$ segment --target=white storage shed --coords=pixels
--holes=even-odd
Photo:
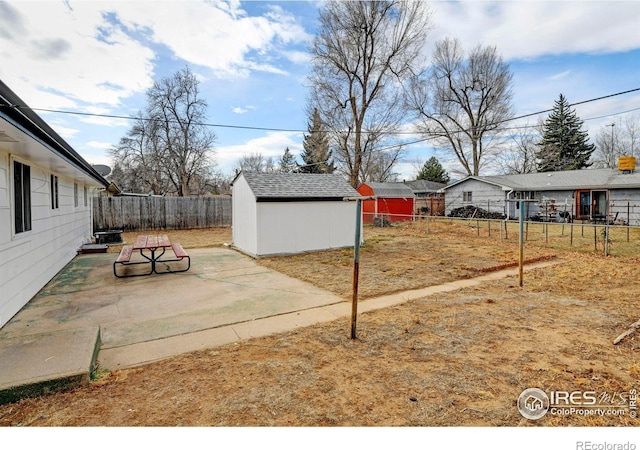
[[[232,183],[232,226],[233,246],[244,253],[256,257],[300,253],[328,249],[354,246],[356,219],[356,202],[343,200],[361,196],[342,176],[331,174],[300,174],[240,172]]]

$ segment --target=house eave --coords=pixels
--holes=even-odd
[[[0,127],[5,133],[7,141],[1,148],[10,154],[33,161],[37,164],[50,170],[85,182],[90,185],[108,188],[109,182],[101,175],[32,110],[0,80],[0,116],[9,126]],[[35,143],[30,145],[30,141]]]

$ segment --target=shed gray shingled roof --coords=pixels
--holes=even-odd
[[[248,184],[256,199],[341,199],[347,197],[357,197],[361,195],[341,176],[334,174],[268,173],[241,172]]]
[[[615,169],[586,169],[580,170],[549,172],[496,176],[486,176],[468,177],[464,179],[476,179],[519,191],[534,190],[538,191],[553,190],[600,189],[640,188],[640,172],[624,173]],[[460,180],[460,182],[449,185],[446,189],[465,180]]]
[[[363,184],[365,184],[372,188],[375,196],[379,197],[390,198],[414,198],[415,196],[412,189],[408,186],[401,182],[390,182],[386,183],[380,182],[368,182]]]

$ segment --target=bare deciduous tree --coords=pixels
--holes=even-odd
[[[489,152],[495,146],[496,133],[501,123],[511,115],[512,83],[512,74],[495,47],[485,46],[477,46],[466,56],[458,39],[445,39],[436,43],[433,55],[433,64],[430,70],[416,76],[409,92],[411,105],[418,115],[420,122],[418,129],[424,136],[433,138],[438,145],[453,152],[467,175],[478,175]]]
[[[386,182],[394,182],[398,180],[399,174],[393,170],[402,153],[399,148],[390,150],[374,150],[365,154],[361,167],[361,179],[365,181]]]
[[[147,93],[147,108],[145,112],[138,115],[135,125],[111,152],[113,157],[122,170],[123,175],[131,180],[131,176],[136,178],[136,187],[140,186],[157,194],[174,193],[181,197],[195,193],[199,194],[202,186],[207,186],[205,180],[214,164],[212,160],[215,135],[205,124],[207,104],[199,95],[198,80],[187,67],[172,76],[155,83]]]
[[[158,133],[158,125],[156,121],[149,120],[139,113],[136,119],[135,125],[131,128],[125,137],[121,138],[117,147],[112,148],[110,152],[115,162],[112,179],[124,189],[131,192],[163,194],[169,191],[169,183],[164,171],[163,162],[165,155],[165,148],[161,145]]]
[[[259,152],[255,152],[257,153],[245,154],[238,161],[236,169],[236,173],[240,171],[251,172],[258,172],[273,173],[278,172],[278,167],[273,157],[265,157]]]
[[[531,127],[527,125],[518,128],[517,132],[513,133],[508,137],[503,149],[496,159],[497,166],[503,174],[519,174],[532,173],[536,172],[536,156],[538,149],[539,136],[541,136],[542,122],[535,127]]]
[[[210,164],[210,157],[216,137],[214,133],[204,125],[207,105],[204,99],[199,96],[199,83],[196,76],[186,67],[172,76],[155,83],[148,93],[149,107],[148,111],[151,118],[158,123],[159,135],[165,150],[164,162],[167,176],[177,191],[178,196],[185,196],[190,194],[189,186],[191,178],[202,173]]]
[[[257,152],[258,153],[245,154],[240,158],[237,164],[236,172],[242,171],[249,172],[264,172],[265,164],[265,158],[261,153]]]
[[[330,135],[336,161],[348,176],[350,182],[354,187],[371,176],[363,166],[369,155],[391,140],[406,117],[406,105],[403,99],[403,86],[414,73],[423,70],[421,52],[430,24],[430,12],[425,2],[417,1],[343,1],[328,1],[319,15],[319,29],[311,49],[313,64],[310,80],[311,89],[309,103],[317,108]],[[397,146],[394,157],[386,154],[388,164],[394,164],[402,148]],[[378,173],[388,172],[391,167],[387,167]]]
[[[592,157],[594,162],[594,166],[605,168],[617,168],[618,162],[618,158],[622,156],[633,156],[640,159],[640,116],[636,115],[630,115],[623,119],[619,119],[608,125],[604,125],[595,137],[596,149]]]

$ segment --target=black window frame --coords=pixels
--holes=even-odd
[[[14,205],[14,231],[16,235],[25,232],[31,231],[32,227],[31,181],[30,172],[30,166],[14,159],[13,164],[13,179],[14,191],[13,195]]]
[[[50,174],[50,187],[51,191],[50,195],[51,199],[51,209],[56,210],[54,209],[59,209],[59,180],[57,175]]]

